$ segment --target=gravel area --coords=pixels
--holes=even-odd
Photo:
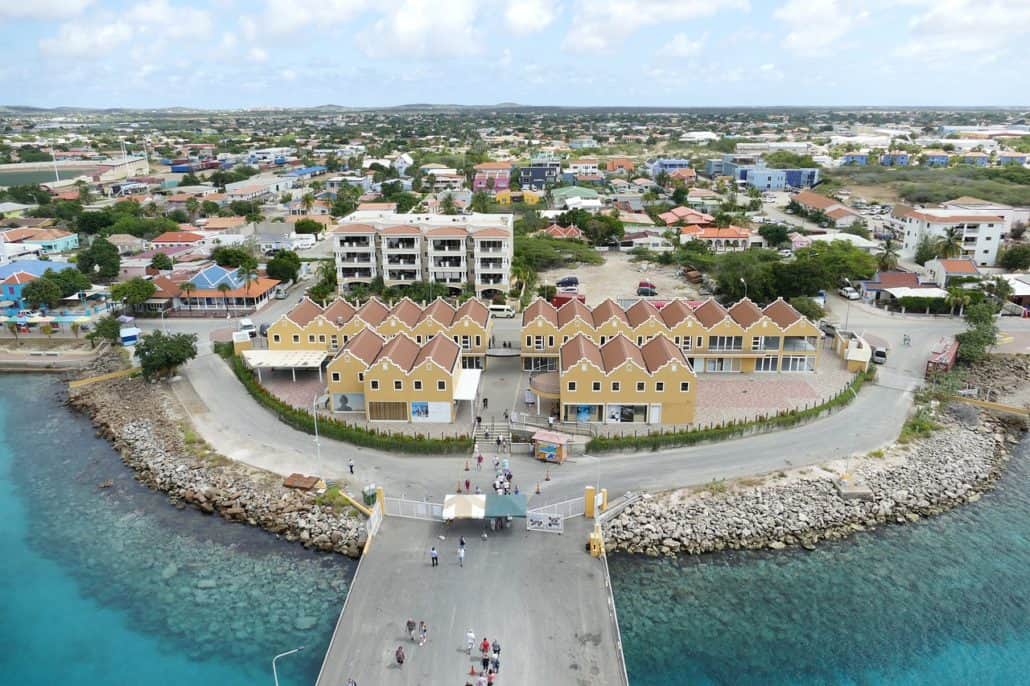
[[[688,283],[682,278],[678,267],[664,266],[647,262],[633,262],[627,253],[605,252],[605,263],[598,265],[580,265],[576,267],[555,269],[541,272],[539,278],[541,284],[553,284],[564,276],[575,275],[580,279],[580,292],[585,295],[587,304],[593,307],[608,298],[615,299],[636,297],[636,287],[639,281],[648,280],[656,285],[658,292],[658,300],[674,298],[700,299],[696,286]]]

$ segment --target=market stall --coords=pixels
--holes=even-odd
[[[484,519],[486,510],[486,495],[480,494],[471,495],[461,494],[450,494],[445,496],[442,514],[443,519],[448,522],[457,519]]]
[[[538,460],[556,463],[562,463],[569,454],[569,445],[572,439],[570,435],[558,432],[546,430],[539,430],[533,434],[532,438],[534,455]]]

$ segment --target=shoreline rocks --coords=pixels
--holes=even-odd
[[[366,538],[364,518],[352,510],[337,512],[331,506],[318,504],[314,493],[284,488],[280,476],[229,460],[212,452],[185,427],[181,408],[166,385],[145,383],[141,378],[122,378],[70,390],[67,403],[91,418],[99,437],[107,439],[121,455],[123,462],[134,471],[136,479],[149,487],[167,494],[171,502],[178,507],[192,506],[204,512],[264,529],[289,541],[298,541],[307,548],[359,557]]]
[[[838,491],[837,481],[845,462],[777,473],[756,484],[757,479],[743,479],[733,484],[718,484],[648,496],[631,504],[603,526],[607,550],[654,556],[704,553],[732,549],[761,549],[780,550],[794,546],[812,550],[819,541],[840,539],[887,524],[912,522],[979,499],[1000,478],[1018,434],[1026,428],[1017,423],[984,416],[968,406],[952,406],[941,412],[942,427],[925,439],[850,461],[850,473],[873,493],[871,499],[844,499]]]

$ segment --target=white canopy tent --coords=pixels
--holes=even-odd
[[[261,369],[290,369],[295,382],[297,369],[318,370],[319,380],[322,380],[321,366],[329,354],[324,351],[300,351],[246,350],[242,352],[244,361],[249,368],[257,370],[259,381],[261,381]]]

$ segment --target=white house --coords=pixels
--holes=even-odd
[[[1006,231],[1003,217],[970,213],[965,210],[934,208],[915,209],[896,205],[886,223],[897,234],[902,242],[900,256],[905,260],[913,260],[920,242],[925,235],[935,242],[947,235],[949,229],[956,229],[961,240],[962,256],[972,258],[978,266],[994,266],[1002,236]]]

